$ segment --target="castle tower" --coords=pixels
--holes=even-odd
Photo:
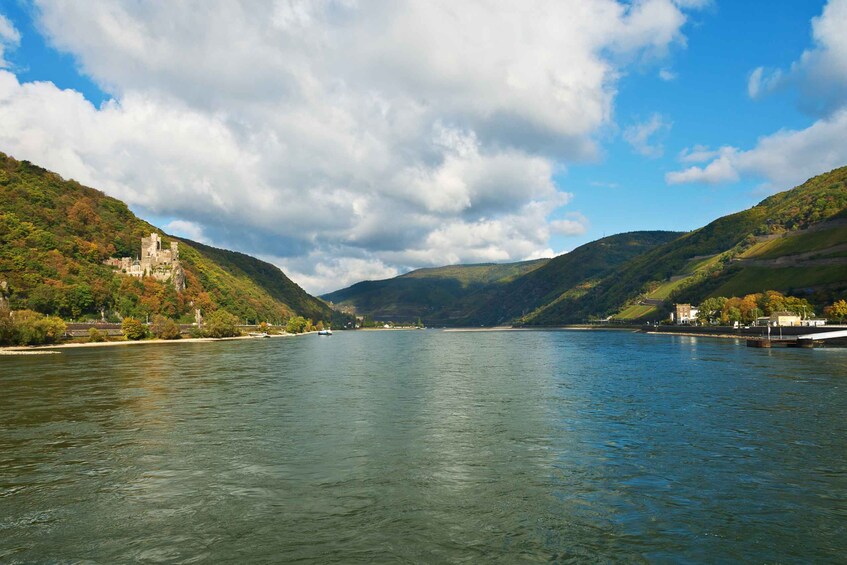
[[[174,262],[178,261],[179,259],[178,242],[176,241],[172,241],[170,245],[171,253],[171,257]]]

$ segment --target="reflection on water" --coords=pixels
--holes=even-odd
[[[782,562],[839,561],[847,550],[847,423],[847,350],[749,350],[740,342],[608,332],[337,332],[334,337],[74,350],[51,356],[2,358],[0,370],[0,561],[263,561],[362,562],[385,561],[743,561]]]

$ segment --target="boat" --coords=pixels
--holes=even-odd
[[[247,334],[249,335],[247,336],[254,338],[270,338],[270,335],[266,332],[251,332]]]
[[[331,329],[323,329],[318,331],[318,335],[332,336],[332,332]]]

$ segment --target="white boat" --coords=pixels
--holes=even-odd
[[[333,334],[332,333],[331,329],[324,329],[318,331],[318,335],[323,335],[330,336]]]
[[[252,332],[247,334],[249,335],[247,336],[254,338],[270,338],[270,335],[266,332]]]

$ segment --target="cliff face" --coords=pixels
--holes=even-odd
[[[191,321],[195,307],[207,311],[224,309],[242,319],[280,321],[294,314],[329,322],[335,315],[325,303],[307,294],[275,266],[243,254],[214,248],[191,241],[170,236],[135,216],[123,202],[25,161],[19,161],[0,153],[0,280],[7,282],[10,308],[29,309],[66,318],[99,317],[101,311],[141,317],[158,314]],[[167,253],[178,249],[178,268],[171,267],[170,276],[127,276],[111,262],[141,256],[141,238],[150,239],[152,233]]]

